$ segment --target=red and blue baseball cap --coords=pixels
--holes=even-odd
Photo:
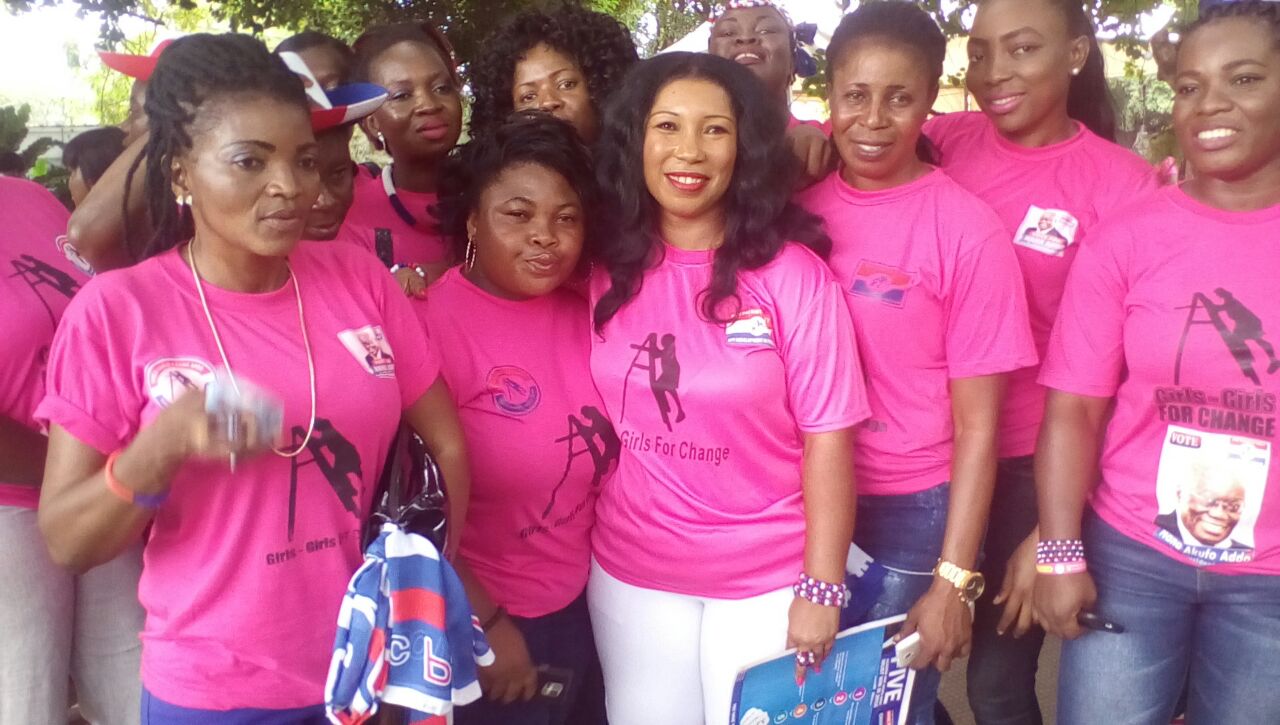
[[[288,67],[302,79],[311,107],[311,124],[314,132],[318,132],[334,128],[357,121],[373,113],[385,102],[388,92],[383,87],[369,83],[352,83],[325,90],[320,84],[299,54],[288,50],[278,54]]]
[[[172,44],[173,39],[168,39],[157,44],[149,55],[138,55],[103,51],[99,51],[98,55],[106,66],[125,75],[144,82],[149,80],[163,51]]]

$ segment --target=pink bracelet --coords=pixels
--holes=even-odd
[[[797,581],[793,586],[793,592],[798,596],[820,606],[837,607],[842,608],[847,606],[851,595],[847,586],[842,582],[835,584],[815,579],[801,572]]]

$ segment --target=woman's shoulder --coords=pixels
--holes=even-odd
[[[745,276],[764,286],[775,299],[794,302],[802,306],[820,294],[825,286],[833,281],[834,277],[828,265],[816,252],[800,242],[786,241],[771,261],[754,270],[746,270]]]
[[[961,140],[968,138],[975,138],[983,133],[990,122],[983,113],[975,111],[962,111],[939,114],[927,120],[923,128],[924,134],[938,146],[949,146]]]

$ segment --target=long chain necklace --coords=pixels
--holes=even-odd
[[[302,337],[307,358],[310,386],[311,413],[307,432],[301,444],[294,451],[286,451],[273,447],[273,452],[282,457],[291,458],[298,456],[305,450],[315,429],[317,407],[316,402],[316,377],[314,360],[305,322],[302,298],[296,276],[286,261],[286,267],[294,288]],[[208,304],[194,256],[194,238],[187,245],[187,257],[202,307],[217,348],[234,390],[239,395],[240,391]]]

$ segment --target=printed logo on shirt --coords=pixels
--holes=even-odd
[[[198,357],[168,357],[151,361],[144,367],[144,379],[149,399],[159,407],[167,407],[187,392],[193,390],[203,390],[214,377],[214,369],[210,363]]]
[[[895,267],[867,260],[861,260],[857,265],[850,291],[853,295],[872,299],[896,308],[903,308],[908,290],[915,284],[915,275]]]
[[[1154,535],[1160,542],[1201,565],[1248,562],[1253,559],[1255,544],[1254,532],[1266,487],[1272,446],[1267,441],[1224,433],[1212,433],[1170,424],[1167,430],[1161,453],[1156,484],[1157,508]]]
[[[519,367],[510,365],[496,366],[488,372],[487,387],[495,406],[500,410],[513,415],[522,416],[534,411],[541,402],[541,391],[539,385],[530,373]]]
[[[739,312],[732,321],[726,325],[726,343],[735,346],[763,346],[774,347],[774,340],[771,320],[767,312],[756,307]]]
[[[630,345],[636,352],[624,378],[624,386],[619,418],[619,422],[625,419],[627,399],[633,371],[640,370],[646,373],[649,388],[656,404],[661,418],[668,431],[674,431],[673,424],[682,422],[686,416],[679,397],[680,365],[676,351],[676,336],[670,332],[660,336],[653,331],[639,344]]]
[[[55,244],[60,253],[78,269],[82,272],[89,276],[93,276],[95,273],[88,261],[83,258],[75,247],[71,245],[66,235],[59,235],[55,241]]]
[[[298,483],[300,475],[308,466],[314,466],[324,479],[345,510],[355,518],[359,517],[359,493],[363,488],[365,479],[359,450],[327,418],[317,417],[309,439],[307,426],[297,425],[290,428],[288,448],[293,451],[307,441],[304,452],[290,459],[291,465],[287,525],[287,540],[293,541],[297,522]],[[325,537],[307,541],[302,545],[305,552],[310,553],[338,546],[338,537]]]
[[[344,346],[367,372],[379,378],[390,379],[395,377],[395,365],[391,347],[385,337],[382,326],[377,325],[368,325],[360,328],[345,330],[338,333],[338,337]]]
[[[1189,310],[1180,341],[1174,371],[1174,383],[1181,384],[1182,360],[1188,343],[1196,332],[1206,326],[1211,326],[1239,367],[1243,375],[1255,385],[1262,385],[1258,370],[1265,362],[1265,374],[1273,375],[1280,370],[1280,360],[1272,343],[1267,340],[1262,320],[1231,292],[1219,286],[1210,294],[1194,292],[1189,306],[1177,308]]]
[[[1041,208],[1032,204],[1027,211],[1014,239],[1015,244],[1047,255],[1060,257],[1064,256],[1066,248],[1074,243],[1079,226],[1078,220],[1068,212],[1062,210]]]
[[[555,439],[556,443],[566,445],[566,463],[564,472],[551,492],[547,504],[541,514],[541,522],[521,530],[520,537],[524,538],[543,533],[573,521],[586,508],[591,495],[596,495],[603,480],[615,468],[620,455],[622,444],[607,416],[594,406],[581,406],[581,418],[573,414],[567,415],[568,434]],[[577,502],[566,512],[552,519],[560,490],[569,478],[576,459],[586,454],[592,468],[592,477],[587,497]]]
[[[14,271],[10,276],[19,278],[26,283],[45,308],[51,322],[57,324],[57,316],[43,294],[46,290],[70,299],[80,290],[80,284],[75,278],[29,254],[22,254],[9,260]]]

